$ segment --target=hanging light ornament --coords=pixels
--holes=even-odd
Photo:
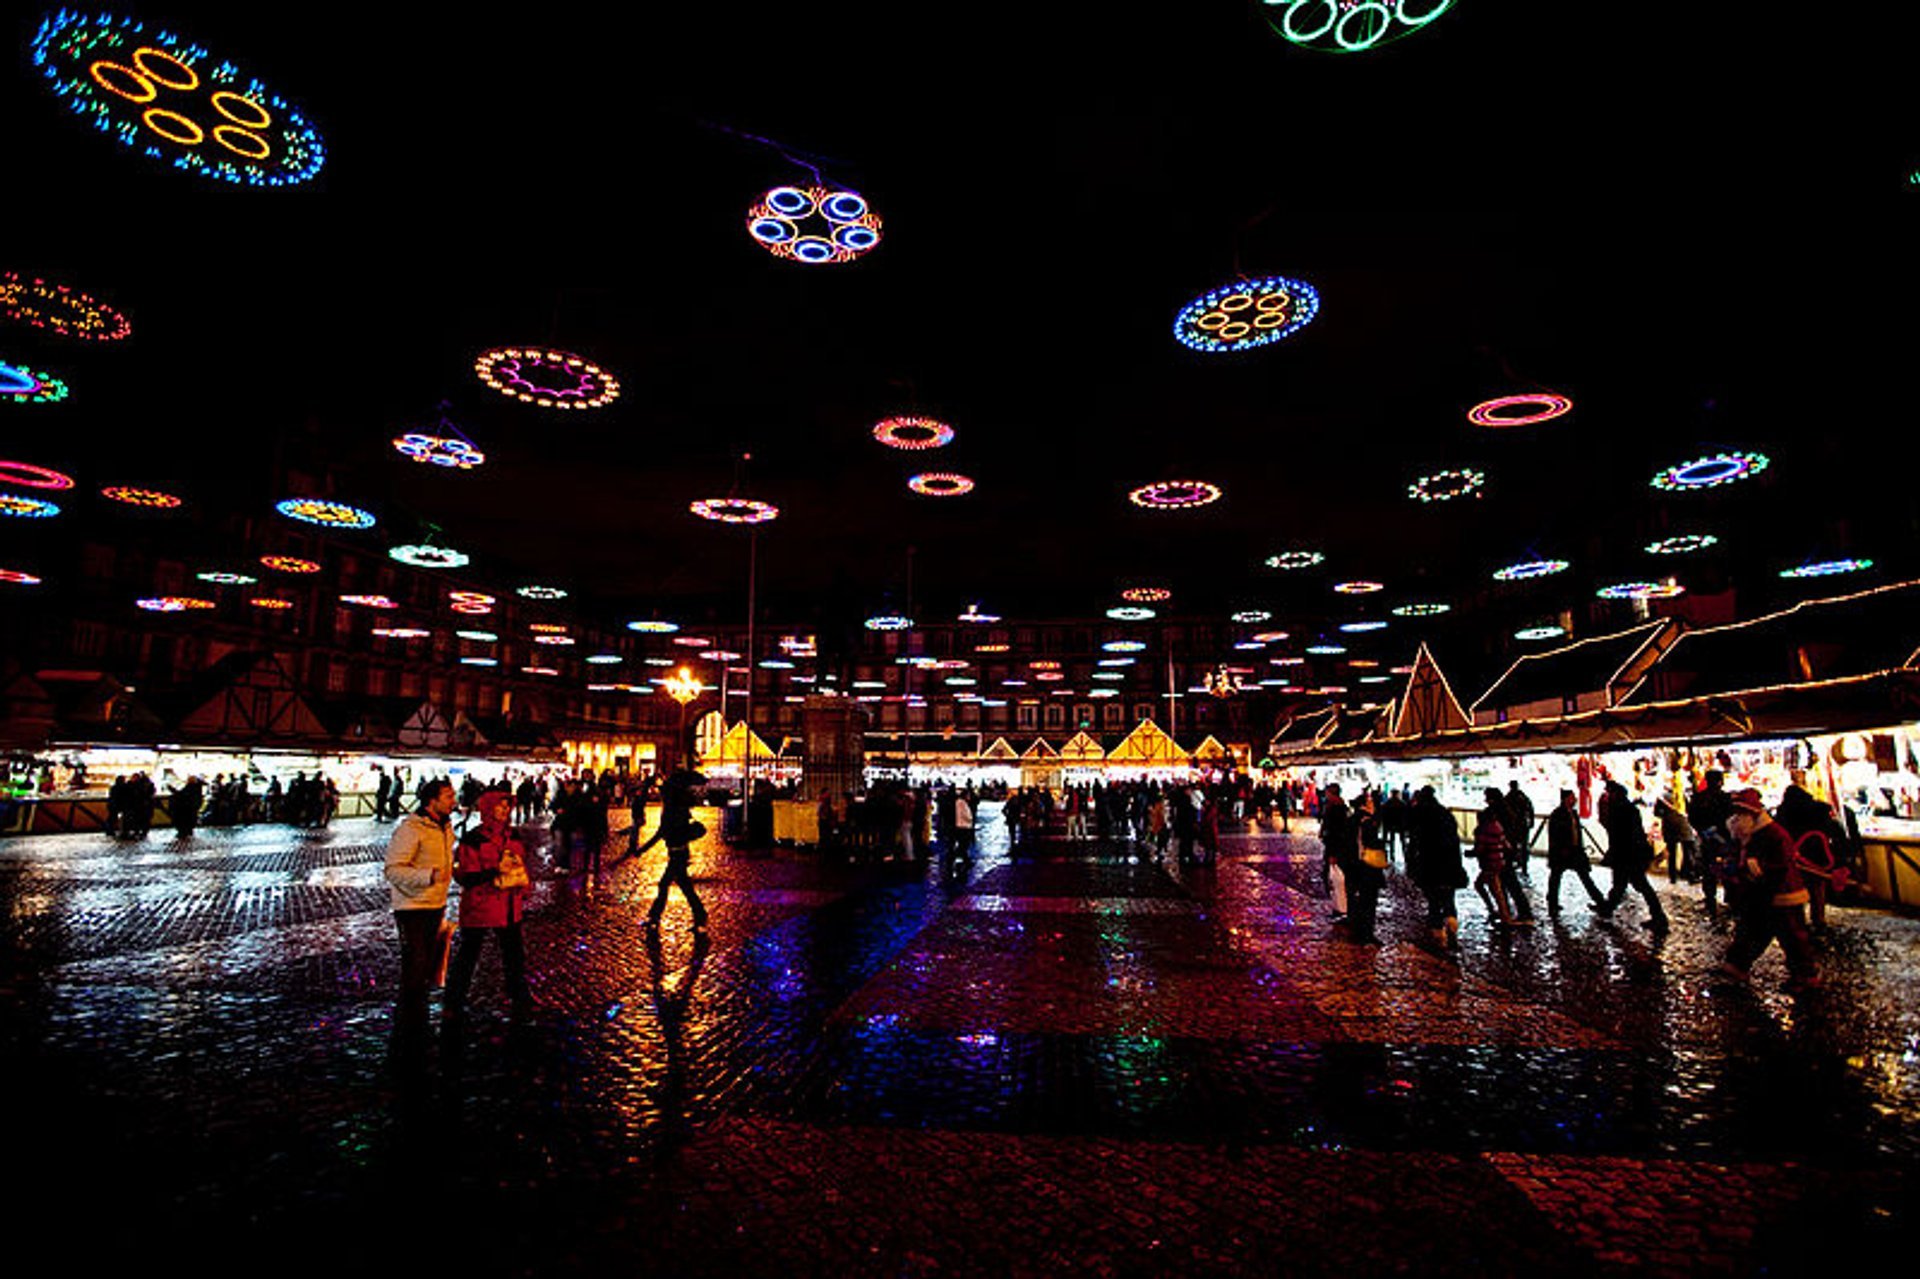
[[[706,520],[732,524],[758,524],[773,521],[779,514],[779,509],[770,503],[746,498],[725,497],[698,500],[691,503],[688,510]]]
[[[1703,457],[1671,467],[1655,476],[1651,483],[1656,489],[1672,492],[1715,487],[1740,481],[1757,475],[1771,464],[1766,455],[1755,452],[1727,452]]]
[[[1421,602],[1398,606],[1391,610],[1394,615],[1402,617],[1423,617],[1440,615],[1450,611],[1451,606],[1445,603],[1433,602]]]
[[[55,503],[41,499],[24,497],[11,494],[0,494],[0,517],[25,518],[49,518],[59,514],[61,508]]]
[[[319,572],[322,566],[317,562],[295,557],[280,555],[264,555],[259,558],[259,562],[265,567],[274,571],[293,574],[307,574]]]
[[[169,613],[212,609],[216,607],[214,601],[193,597],[167,596],[138,599],[135,602],[136,607],[144,611],[165,612]]]
[[[1780,572],[1779,577],[1790,579],[1799,579],[1831,576],[1865,570],[1873,566],[1874,560],[1861,558],[1849,558],[1806,563]]]
[[[579,410],[602,408],[620,395],[618,379],[585,358],[564,351],[514,347],[488,350],[475,360],[475,372],[485,384],[509,397],[544,408]]]
[[[897,631],[909,629],[913,626],[912,620],[903,615],[893,614],[882,614],[867,618],[864,623],[866,629],[877,631]]]
[[[1672,581],[1662,582],[1625,582],[1601,588],[1595,593],[1599,598],[1645,600],[1676,597],[1684,593],[1685,588]]]
[[[1174,335],[1185,347],[1205,353],[1226,353],[1251,349],[1276,343],[1311,322],[1319,308],[1319,295],[1311,284],[1277,276],[1254,280],[1242,280],[1214,289],[1189,303],[1179,311],[1174,322]]]
[[[1455,0],[1263,0],[1270,28],[1295,46],[1330,53],[1357,53],[1375,49],[1417,31],[1450,9]]]
[[[1538,640],[1562,637],[1566,634],[1565,628],[1557,624],[1540,624],[1519,629],[1514,632],[1514,638],[1522,640]]]
[[[342,503],[310,498],[289,498],[275,504],[278,512],[297,521],[329,527],[357,530],[373,527],[377,521],[373,513]]]
[[[1120,599],[1132,603],[1158,603],[1170,600],[1172,592],[1169,588],[1154,586],[1135,586],[1120,591]]]
[[[1296,570],[1317,565],[1325,561],[1324,553],[1312,550],[1291,550],[1268,557],[1266,563],[1268,567],[1284,570]]]
[[[1001,616],[982,611],[977,603],[970,603],[965,611],[956,617],[959,622],[969,624],[994,624],[1002,620]]]
[[[680,630],[679,624],[669,621],[649,619],[627,622],[627,629],[638,633],[649,634],[672,634]]]
[[[1149,607],[1129,605],[1107,608],[1105,615],[1110,619],[1122,621],[1140,621],[1151,620],[1157,616],[1156,611]]]
[[[919,494],[936,497],[947,497],[963,495],[972,491],[976,483],[964,475],[946,472],[928,472],[911,476],[907,482],[910,489]]]
[[[0,314],[13,321],[44,329],[61,336],[84,340],[113,341],[126,338],[131,330],[125,316],[104,303],[68,286],[6,272],[0,274]]]
[[[872,250],[881,240],[881,221],[858,192],[818,185],[808,187],[782,186],[770,189],[748,212],[746,226],[754,241],[774,256],[809,264],[846,263]]]
[[[248,598],[248,604],[254,607],[270,611],[282,611],[291,609],[293,606],[292,602],[282,598],[262,596]]]
[[[1649,544],[1644,548],[1647,553],[1660,555],[1692,553],[1715,545],[1719,539],[1712,534],[1684,534],[1661,539]]]
[[[470,563],[470,556],[455,549],[425,543],[396,546],[388,551],[390,559],[409,566],[430,569],[442,569],[463,567]]]
[[[1378,582],[1366,580],[1355,580],[1336,584],[1333,589],[1336,593],[1357,595],[1375,593],[1385,589],[1384,584]]]
[[[1570,566],[1568,561],[1553,559],[1544,559],[1513,564],[1495,571],[1492,575],[1495,580],[1502,581],[1523,580],[1557,574],[1566,570]]]
[[[49,375],[38,373],[21,365],[0,362],[0,399],[16,403],[46,403],[57,402],[67,397],[68,389],[65,383]]]
[[[119,503],[152,509],[171,509],[180,507],[184,502],[180,497],[162,491],[124,486],[112,486],[101,489],[101,496]]]
[[[1129,493],[1129,499],[1134,505],[1148,509],[1163,510],[1189,509],[1208,505],[1220,499],[1224,493],[1219,486],[1204,481],[1180,479],[1155,482],[1136,489]]]
[[[258,579],[249,575],[223,571],[209,571],[196,574],[196,580],[218,585],[257,585]]]
[[[1496,429],[1533,425],[1555,419],[1571,411],[1573,404],[1569,397],[1552,393],[1535,393],[1498,397],[1475,405],[1467,414],[1469,422],[1478,426]]]
[[[15,461],[0,461],[0,484],[50,491],[61,491],[74,487],[74,480],[64,473],[33,464]]]
[[[83,119],[127,147],[195,175],[243,185],[277,187],[308,181],[321,168],[326,154],[322,140],[298,109],[227,59],[167,31],[130,18],[61,9],[45,18],[31,44],[32,59],[61,100]]]
[[[42,583],[42,579],[36,575],[19,570],[0,568],[0,584],[23,585],[38,585]]]
[[[554,601],[566,598],[568,593],[564,589],[542,585],[528,585],[517,588],[516,593],[524,598],[540,601]]]
[[[1484,485],[1486,476],[1482,473],[1469,467],[1442,471],[1419,478],[1408,487],[1408,497],[1423,503],[1433,503],[1453,500],[1477,493]]]
[[[894,416],[882,420],[873,427],[872,434],[876,440],[886,446],[907,451],[919,451],[940,448],[951,442],[955,435],[954,429],[945,423],[931,418],[912,416]]]

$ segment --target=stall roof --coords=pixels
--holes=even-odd
[[[1269,744],[1269,751],[1276,754],[1293,753],[1312,748],[1324,734],[1331,730],[1335,722],[1336,708],[1328,707],[1294,716],[1274,735]]]
[[[1660,619],[1625,631],[1585,638],[1543,653],[1529,654],[1518,659],[1467,709],[1476,715],[1482,708],[1493,709],[1561,699],[1584,693],[1604,692],[1641,652],[1678,624],[1668,619]]]
[[[1671,648],[1648,681],[1625,700],[1630,704],[1764,688],[1813,680],[1827,680],[1914,666],[1920,642],[1920,581],[1907,581],[1835,597],[1804,601],[1790,608],[1737,623],[1687,631]]]
[[[919,732],[908,734],[871,732],[864,734],[865,751],[869,757],[905,756],[910,751],[913,756],[931,758],[936,756],[976,758],[980,750],[980,733],[971,731],[939,732]]]
[[[1152,766],[1167,766],[1187,763],[1188,755],[1153,719],[1145,719],[1107,751],[1107,761],[1114,764]]]

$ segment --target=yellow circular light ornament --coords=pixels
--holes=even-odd
[[[527,347],[508,347],[485,351],[475,362],[475,372],[485,384],[509,397],[544,408],[579,410],[604,407],[619,396],[619,383],[610,373],[580,356],[561,351]]]

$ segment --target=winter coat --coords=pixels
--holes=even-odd
[[[444,909],[454,866],[453,838],[450,825],[417,813],[404,818],[391,835],[385,859],[384,876],[389,883],[392,910]]]
[[[523,870],[526,863],[525,847],[512,836],[511,827],[503,823],[497,830],[484,823],[463,835],[458,844],[456,878],[461,887],[459,919],[462,928],[497,928],[515,924],[523,917],[526,888],[503,889],[496,886],[505,858],[517,858]]]

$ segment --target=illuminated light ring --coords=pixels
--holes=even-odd
[[[58,98],[85,121],[124,146],[198,176],[254,187],[288,187],[311,179],[325,163],[325,143],[298,108],[232,63],[198,44],[130,18],[105,14],[90,16],[63,9],[45,17],[31,44],[32,58]],[[186,111],[207,116],[218,151],[200,147],[210,130]]]
[[[654,634],[672,634],[679,631],[680,625],[671,621],[651,620],[641,620],[627,623],[626,628],[637,633]]]
[[[1154,609],[1141,606],[1117,606],[1106,610],[1105,614],[1108,618],[1121,621],[1142,621],[1154,619],[1158,615]]]
[[[1391,624],[1382,620],[1371,620],[1345,623],[1341,624],[1338,628],[1341,632],[1350,634],[1369,633],[1387,628]]]
[[[180,507],[184,502],[180,497],[162,491],[122,486],[110,486],[100,490],[101,496],[115,502],[154,509],[171,509]]]
[[[1675,597],[1684,593],[1685,588],[1675,583],[1641,582],[1626,582],[1603,587],[1596,591],[1597,598],[1606,599],[1626,599],[1643,600]]]
[[[1401,617],[1423,617],[1440,615],[1450,611],[1451,607],[1449,604],[1434,602],[1422,602],[1398,606],[1391,610],[1394,615]]]
[[[537,666],[524,666],[520,669],[524,674],[540,676],[557,676],[561,672],[556,668]]]
[[[1663,555],[1690,553],[1716,545],[1719,539],[1715,535],[1707,534],[1684,534],[1661,539],[1647,545],[1644,549],[1646,553]]]
[[[1778,576],[1789,579],[1798,579],[1830,576],[1865,570],[1873,566],[1874,560],[1867,558],[1847,558],[1833,560],[1812,562],[1781,571]]]
[[[880,242],[882,222],[862,195],[850,190],[820,186],[804,188],[784,186],[771,189],[747,212],[746,225],[751,238],[772,255],[809,264],[838,264],[851,261],[871,251]]]
[[[250,575],[221,571],[210,571],[196,574],[196,580],[218,585],[253,585],[258,583],[258,579]]]
[[[441,437],[418,433],[410,433],[393,439],[392,444],[398,452],[414,461],[452,469],[467,470],[480,466],[485,462],[485,454],[464,440],[452,437]]]
[[[1276,276],[1255,280],[1243,280],[1219,287],[1190,302],[1176,314],[1173,329],[1176,339],[1191,349],[1205,353],[1235,352],[1273,344],[1299,330],[1315,318],[1320,306],[1318,291],[1304,282]]]
[[[677,646],[690,647],[709,648],[713,646],[713,640],[709,638],[689,635],[677,635],[670,641]]]
[[[1683,491],[1721,486],[1756,476],[1770,465],[1770,460],[1766,455],[1754,452],[1730,452],[1711,455],[1671,467],[1655,476],[1651,483],[1654,488],[1664,491]]]
[[[0,398],[17,403],[52,403],[65,399],[69,393],[66,384],[58,378],[39,373],[24,366],[0,362]]]
[[[49,518],[59,514],[61,508],[55,503],[41,499],[24,497],[11,494],[0,494],[0,516],[20,518]]]
[[[247,601],[250,606],[275,611],[291,609],[293,605],[291,601],[275,597],[252,597]]]
[[[910,629],[913,625],[912,620],[902,615],[894,614],[883,614],[867,618],[864,623],[865,628],[874,631],[897,631]]]
[[[127,337],[132,329],[126,317],[106,304],[79,291],[38,278],[29,279],[12,272],[0,273],[0,313],[10,319],[65,336],[83,340],[114,341]]]
[[[955,435],[954,427],[932,418],[906,416],[885,418],[873,427],[872,434],[875,440],[889,447],[910,451],[928,450],[942,447],[951,442]]]
[[[212,609],[216,607],[213,601],[193,597],[168,596],[138,599],[135,606],[145,611],[164,612],[168,613]]]
[[[372,594],[343,594],[338,597],[340,603],[374,608],[386,610],[399,608],[397,602],[384,595]]]
[[[567,629],[566,625],[551,623],[531,623],[528,627],[529,631],[536,634],[556,634],[565,633]]]
[[[1556,574],[1564,571],[1570,566],[1568,561],[1553,559],[1547,559],[1517,563],[1495,571],[1492,575],[1494,580],[1503,581],[1524,580]]]
[[[1269,556],[1265,562],[1268,567],[1284,570],[1295,570],[1313,566],[1324,562],[1325,556],[1322,552],[1307,550],[1293,550]]]
[[[1344,654],[1348,651],[1344,646],[1331,644],[1308,645],[1304,650],[1307,654],[1331,656]]]
[[[448,595],[449,601],[454,604],[473,604],[487,606],[493,605],[496,601],[494,596],[480,592],[465,590],[449,590]]]
[[[311,498],[288,498],[277,503],[275,509],[282,515],[301,522],[329,527],[353,530],[363,530],[374,526],[378,522],[372,513],[347,504]]]
[[[1130,653],[1143,651],[1148,647],[1144,641],[1122,639],[1104,642],[1101,646],[1103,651],[1121,653]]]
[[[1455,0],[1428,0],[1424,7],[1416,0],[1264,0],[1268,10],[1284,10],[1267,18],[1270,29],[1293,45],[1319,52],[1345,54],[1371,51],[1420,30],[1451,8]]]
[[[718,662],[731,662],[740,660],[744,656],[740,653],[722,649],[710,649],[702,652],[698,656],[703,660]]]
[[[572,646],[577,643],[576,639],[570,636],[559,634],[536,635],[533,642],[540,645],[557,646]]]
[[[1130,502],[1139,507],[1158,510],[1191,509],[1211,504],[1223,497],[1223,490],[1218,486],[1205,481],[1179,479],[1154,482],[1133,490],[1128,494]]]
[[[1523,640],[1536,640],[1556,638],[1563,636],[1567,633],[1564,628],[1556,624],[1549,624],[1522,628],[1513,632],[1513,638]]]
[[[395,561],[409,566],[430,569],[458,568],[470,564],[471,556],[455,549],[427,544],[411,544],[391,547],[388,556]]]
[[[66,474],[33,464],[15,461],[0,461],[0,484],[50,491],[61,491],[74,487],[74,480]]]
[[[1336,584],[1333,589],[1336,593],[1347,594],[1369,594],[1385,590],[1384,584],[1377,582],[1365,580],[1355,580]]]
[[[795,663],[785,659],[769,658],[759,661],[758,666],[764,669],[788,670],[795,668]]]
[[[907,482],[910,489],[919,494],[935,497],[947,497],[963,495],[972,491],[976,483],[970,478],[956,473],[938,472],[928,472],[911,476]]]
[[[499,637],[496,633],[488,631],[472,630],[458,630],[454,633],[460,639],[474,642],[489,643],[497,642]]]
[[[1133,603],[1153,603],[1164,602],[1170,599],[1172,594],[1170,589],[1162,587],[1132,587],[1120,591],[1120,599]]]
[[[42,584],[42,579],[36,575],[18,570],[0,568],[0,583],[19,585],[37,585]]]
[[[371,635],[383,638],[412,639],[429,637],[432,632],[428,629],[413,627],[377,627],[370,630]]]
[[[1062,681],[1066,678],[1063,673],[1056,671],[1042,671],[1035,674],[1034,678],[1038,681],[1045,682],[1055,682]]]
[[[1430,503],[1453,500],[1476,493],[1483,487],[1486,479],[1484,473],[1468,468],[1441,471],[1418,479],[1408,487],[1408,497],[1423,503]]]
[[[967,610],[957,616],[956,620],[962,623],[973,624],[993,624],[1002,621],[1001,616],[980,611],[977,604],[970,604]]]
[[[1272,620],[1272,613],[1267,610],[1254,609],[1252,610],[1242,610],[1231,615],[1231,620],[1236,623],[1243,624],[1253,624]]]
[[[489,604],[466,602],[457,602],[450,605],[451,611],[467,615],[489,615],[493,610],[493,606]]]
[[[1237,642],[1232,647],[1238,651],[1258,651],[1266,647],[1260,642],[1249,639]]]
[[[484,656],[464,656],[459,659],[460,664],[478,667],[493,667],[498,666],[498,659]]]
[[[1029,662],[1030,669],[1038,671],[1043,670],[1059,670],[1062,666],[1061,661],[1050,659],[1037,659]]]
[[[1283,642],[1290,638],[1290,633],[1283,630],[1274,630],[1255,633],[1249,636],[1250,640],[1263,645],[1274,643]]]
[[[266,555],[259,558],[259,562],[265,567],[274,571],[292,574],[308,574],[320,571],[322,566],[317,562],[296,557],[276,555]]]
[[[1499,429],[1532,425],[1556,419],[1571,411],[1573,404],[1569,397],[1553,393],[1537,393],[1505,396],[1481,402],[1468,411],[1467,418],[1471,424],[1488,428]],[[1502,411],[1522,406],[1535,406],[1535,411],[1519,415],[1509,415]]]
[[[524,598],[541,601],[554,601],[567,598],[568,593],[565,589],[541,585],[528,585],[516,588],[516,593]]]
[[[757,524],[769,522],[778,517],[779,509],[772,504],[753,499],[728,497],[696,500],[689,505],[690,512],[706,520],[732,524]]]
[[[488,350],[475,360],[475,372],[486,385],[509,397],[544,408],[579,410],[601,408],[619,396],[620,384],[612,375],[584,358],[564,351],[514,347]],[[528,373],[548,373],[556,381],[572,379],[573,385],[554,388],[528,379]]]

